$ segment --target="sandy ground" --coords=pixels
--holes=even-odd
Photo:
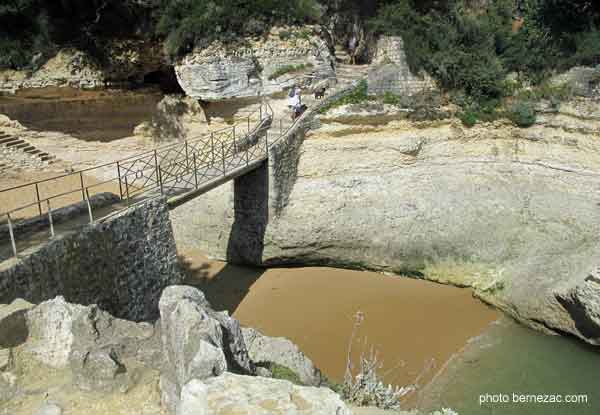
[[[201,252],[190,251],[180,254],[188,274],[187,283],[203,290],[214,308],[221,310],[227,310],[244,325],[255,327],[268,335],[288,337],[300,347],[328,377],[338,382],[342,380],[346,364],[346,355],[355,315],[360,311],[365,316],[354,345],[353,361],[357,363],[359,352],[375,347],[383,364],[382,372],[388,382],[400,385],[411,384],[433,358],[435,365],[421,380],[421,385],[427,382],[448,359],[466,345],[469,339],[480,334],[493,321],[497,319],[498,313],[472,297],[470,290],[406,278],[367,272],[315,267],[307,268],[277,268],[267,269],[240,267],[206,259]]]

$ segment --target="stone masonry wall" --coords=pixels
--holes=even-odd
[[[83,304],[97,304],[103,309],[118,317],[138,321],[158,318],[158,302],[162,289],[169,285],[181,283],[183,278],[178,265],[176,246],[170,221],[168,208],[164,199],[157,199],[141,203],[92,225],[88,225],[77,232],[56,237],[48,243],[26,252],[18,259],[11,259],[0,263],[0,303],[9,303],[18,297],[36,303],[61,295],[68,301]]]
[[[378,95],[387,92],[402,96],[411,96],[421,92],[435,89],[436,86],[432,78],[426,73],[413,74],[409,67],[404,47],[404,43],[402,38],[398,36],[382,36],[378,41],[373,66],[368,75],[368,95]]]

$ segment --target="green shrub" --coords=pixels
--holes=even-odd
[[[478,114],[471,110],[465,110],[459,114],[459,118],[463,124],[464,125],[468,127],[472,127],[477,124],[478,120],[477,115]]]
[[[156,12],[158,23],[156,27],[157,33],[166,37],[165,48],[168,54],[173,57],[189,52],[198,42],[231,36],[235,37],[247,31],[247,26],[251,21],[253,27],[252,32],[256,32],[256,21],[264,22],[263,29],[267,30],[273,23],[286,24],[301,23],[319,18],[319,9],[315,0],[251,0],[242,2],[235,0],[225,0],[217,2],[210,0],[164,0]],[[281,32],[279,37],[295,36],[290,32]]]
[[[535,123],[536,119],[536,114],[534,106],[531,103],[523,101],[518,101],[511,106],[507,113],[508,118],[517,126],[522,128],[526,128],[531,126]]]

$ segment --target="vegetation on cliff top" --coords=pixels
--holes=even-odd
[[[478,1],[478,7],[470,7],[473,1],[455,0],[429,2],[429,7],[423,7],[423,2],[415,0],[395,0],[384,3],[370,22],[371,29],[378,33],[401,35],[404,39],[409,66],[415,71],[424,69],[440,82],[443,87],[450,90],[462,90],[477,101],[501,98],[506,92],[504,80],[510,72],[520,73],[529,81],[537,83],[544,79],[552,70],[563,70],[575,65],[588,65],[600,63],[600,30],[595,29],[600,23],[600,3],[589,0],[510,0]]]
[[[133,0],[63,0],[57,3],[38,0],[11,0],[0,5],[0,68],[36,69],[59,47],[74,46],[87,51],[101,62],[107,41],[117,38],[148,37],[163,41],[166,53],[174,59],[204,41],[250,34],[259,35],[275,24],[328,23],[333,14],[356,13],[367,22],[367,31],[376,34],[394,34],[403,36],[409,65],[415,71],[426,70],[447,90],[453,91],[461,106],[472,114],[465,114],[465,119],[485,118],[501,99],[514,93],[514,85],[506,80],[509,74],[516,73],[520,84],[540,84],[554,71],[566,69],[575,65],[600,64],[600,2],[589,0],[319,0],[158,0],[150,3]]]

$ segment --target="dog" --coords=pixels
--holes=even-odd
[[[314,91],[314,96],[316,100],[321,99],[325,96],[326,88],[327,87],[322,87]]]

